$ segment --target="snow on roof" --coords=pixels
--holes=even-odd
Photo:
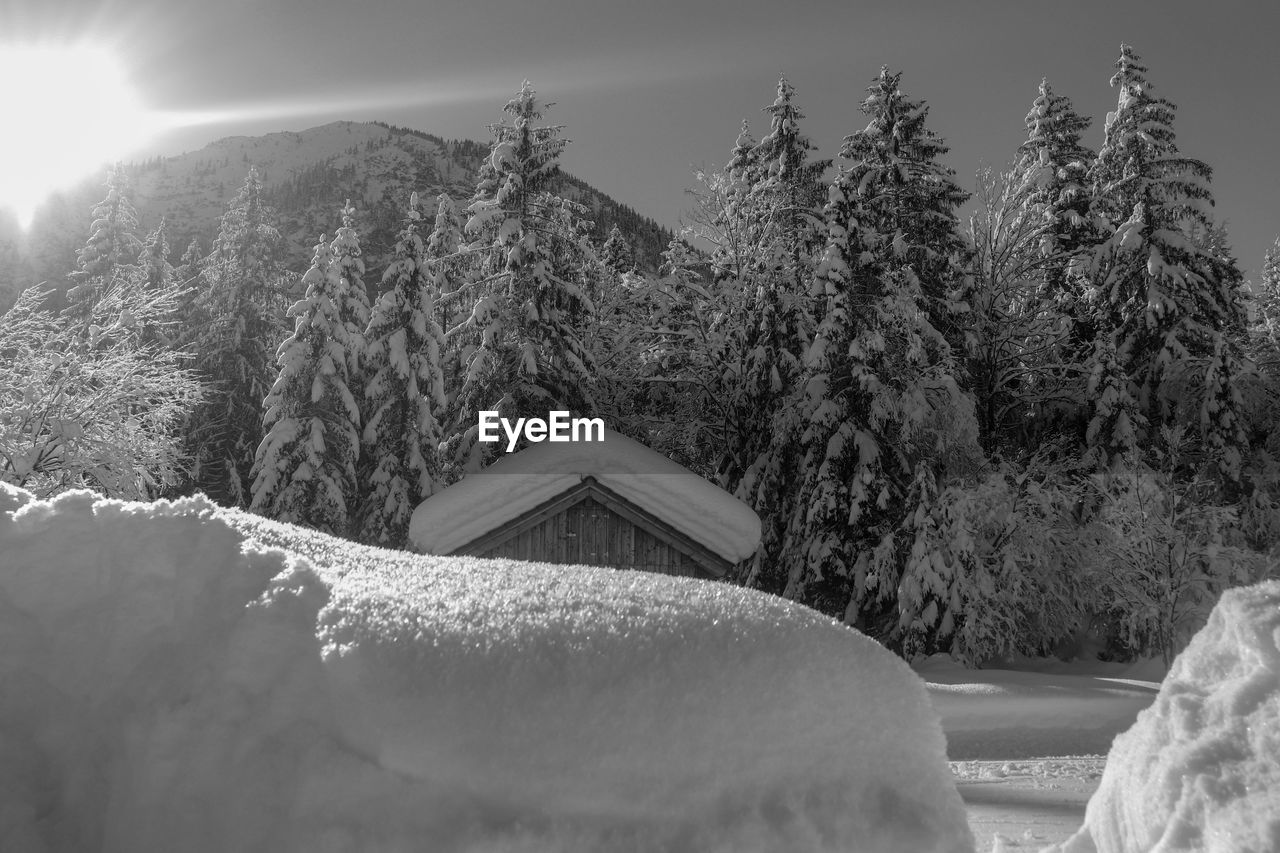
[[[1133,725],[1114,739],[1098,789],[1088,803],[1084,828],[1054,851],[1202,850],[1217,853],[1276,851],[1280,834],[1280,612],[1280,581],[1225,591],[1206,624],[1174,662],[1150,708],[1141,712]]]
[[[485,469],[433,495],[415,509],[409,531],[410,542],[427,554],[447,554],[560,494],[588,476],[733,563],[753,554],[761,538],[760,520],[750,507],[711,483],[647,447],[612,430],[605,430],[603,442],[543,442],[506,456]]]
[[[441,558],[367,547],[215,506],[202,497],[151,504],[114,502],[76,491],[48,502],[0,489],[7,510],[0,512],[0,753],[0,847],[27,850],[182,850],[186,853],[421,849],[424,840],[449,851],[678,850],[811,853],[859,850],[959,853],[973,849],[963,807],[945,760],[945,740],[921,680],[874,641],[798,604],[726,584],[640,572],[461,557]]]

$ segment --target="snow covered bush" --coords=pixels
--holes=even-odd
[[[1255,487],[1241,502],[1238,509],[1240,533],[1243,540],[1251,549],[1267,556],[1275,576],[1280,577],[1280,571],[1275,558],[1280,557],[1276,550],[1280,544],[1280,502],[1271,491],[1280,488],[1280,477],[1265,480],[1255,480]]]
[[[178,481],[187,464],[176,433],[186,413],[201,398],[201,385],[184,365],[181,355],[163,343],[171,328],[180,294],[173,290],[144,290],[126,268],[118,268],[74,321],[54,315],[42,306],[47,294],[31,288],[0,320],[0,427],[0,480],[46,496],[71,487],[89,488],[108,496],[135,499],[154,497]]]
[[[611,569],[412,555],[359,545],[194,498],[148,505],[101,500],[75,491],[48,502],[0,484],[0,849],[7,851],[159,850],[318,853],[429,850],[451,853],[625,851],[967,853],[974,845],[945,757],[945,740],[922,681],[878,644],[804,607],[727,584]]]
[[[1252,451],[1244,467],[1244,479],[1249,488],[1241,509],[1241,527],[1250,546],[1259,551],[1270,552],[1280,543],[1280,441],[1280,430],[1273,428],[1280,420],[1280,239],[1276,244],[1267,252],[1260,281],[1254,284],[1254,318],[1247,332],[1247,353],[1253,368],[1237,378],[1245,427],[1251,438]]]
[[[955,659],[974,666],[1006,653],[1042,655],[1075,634],[1087,618],[1090,531],[1077,524],[1070,514],[1080,492],[1060,469],[1038,464],[1023,467],[1004,462],[974,482],[954,484],[939,491],[926,473],[917,477],[918,509],[909,523],[915,534],[906,568],[898,588],[899,636],[906,657],[947,648]]]
[[[1140,713],[1132,727],[1114,740],[1100,785],[1087,806],[1085,825],[1074,837],[1045,853],[1146,853],[1150,851],[1202,851],[1206,853],[1270,853],[1280,847],[1280,618],[1280,581],[1225,592],[1206,624],[1174,662],[1153,705]]]
[[[1117,655],[1164,654],[1166,664],[1204,622],[1213,603],[1226,588],[1254,583],[1268,575],[1266,551],[1276,528],[1277,508],[1267,493],[1258,491],[1236,504],[1222,502],[1215,482],[1190,480],[1178,452],[1185,443],[1178,429],[1164,428],[1161,449],[1147,450],[1160,466],[1154,469],[1132,455],[1127,462],[1088,476],[1071,463],[1047,463],[1042,456],[1026,464],[1000,463],[979,477],[938,485],[927,471],[918,471],[911,495],[914,512],[908,519],[910,554],[898,588],[898,640],[907,657],[942,651],[971,666],[1006,654],[1047,655],[1092,632]]]
[[[1168,450],[1148,449],[1161,467],[1152,468],[1134,457],[1097,475],[1096,482],[1101,503],[1097,519],[1105,534],[1094,580],[1099,602],[1104,603],[1116,641],[1134,652],[1160,652],[1167,663],[1202,625],[1218,595],[1226,588],[1257,582],[1266,572],[1266,557],[1246,547],[1238,532],[1239,507],[1219,504],[1214,499],[1214,483],[1179,479],[1181,429],[1162,429],[1162,444]]]

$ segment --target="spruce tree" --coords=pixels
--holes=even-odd
[[[426,247],[420,232],[422,215],[414,192],[392,260],[383,276],[384,293],[374,306],[365,336],[365,372],[362,491],[365,508],[359,525],[362,541],[387,547],[404,547],[412,510],[435,491],[442,481],[439,454],[445,399],[441,361],[444,339],[436,318],[434,289],[425,258]]]
[[[633,270],[635,266],[634,256],[630,246],[622,234],[618,226],[614,224],[600,251],[601,260],[610,270],[619,275]]]
[[[205,281],[202,272],[204,257],[198,238],[193,237],[183,254],[177,266],[173,266],[172,275],[174,285],[180,292],[178,303],[178,333],[175,337],[176,342],[190,345],[195,338],[200,321],[200,313],[196,307],[197,298],[205,289]]]
[[[158,225],[147,237],[143,243],[137,262],[141,272],[144,287],[152,291],[162,290],[175,285],[175,269],[169,261],[169,246],[166,235],[166,224],[163,217]]]
[[[663,255],[658,278],[650,289],[650,301],[644,306],[643,325],[653,337],[643,359],[645,374],[661,381],[646,383],[646,394],[660,393],[661,397],[649,410],[650,419],[664,419],[670,413],[670,423],[686,434],[705,416],[701,394],[696,391],[700,380],[712,371],[701,343],[706,340],[713,300],[706,287],[707,259],[681,237],[671,238]]]
[[[822,242],[821,210],[825,200],[825,187],[822,182],[823,173],[830,167],[830,160],[812,159],[817,147],[800,131],[800,123],[804,116],[794,102],[795,89],[783,76],[778,82],[775,102],[764,110],[770,117],[770,130],[752,150],[750,156],[759,175],[749,191],[756,202],[750,206],[766,217],[766,245],[763,260],[769,278],[781,282],[785,290],[801,292],[811,278],[814,254]]]
[[[750,152],[752,184],[746,189],[745,213],[759,220],[757,242],[752,248],[752,274],[746,282],[746,313],[756,332],[748,350],[762,344],[772,351],[767,371],[758,363],[747,371],[748,381],[761,391],[767,374],[783,368],[782,385],[789,385],[794,376],[788,374],[803,352],[812,329],[806,298],[822,242],[822,208],[826,191],[821,180],[831,161],[810,159],[816,147],[799,128],[804,116],[794,102],[794,89],[785,77],[779,79],[775,102],[762,110],[770,116],[769,131]]]
[[[1253,447],[1266,450],[1272,458],[1280,457],[1277,448],[1280,444],[1280,432],[1274,428],[1280,414],[1277,404],[1280,398],[1280,292],[1280,238],[1265,252],[1259,280],[1251,289],[1250,324],[1246,337],[1249,358],[1256,370],[1251,382],[1247,383],[1244,390],[1250,423],[1249,433]],[[1275,477],[1254,473],[1251,477],[1263,491],[1269,490]]]
[[[725,166],[725,171],[731,178],[748,186],[754,183],[756,177],[754,153],[757,143],[750,130],[750,122],[744,118],[741,123],[739,133],[732,148],[730,157]]]
[[[452,199],[447,193],[441,193],[437,198],[437,210],[432,230],[426,241],[426,256],[429,262],[429,269],[439,298],[437,308],[441,328],[447,332],[469,316],[471,306],[463,306],[458,289],[464,283],[469,258],[464,250],[464,236],[462,220]]]
[[[136,264],[143,245],[137,235],[138,223],[137,215],[129,196],[129,183],[123,167],[118,164],[108,170],[106,179],[107,195],[93,209],[89,237],[77,255],[77,269],[70,274],[73,285],[67,292],[68,313],[78,320],[86,321],[94,306],[114,275],[123,267],[131,267]]]
[[[172,348],[180,341],[183,333],[182,326],[185,312],[184,303],[191,298],[191,291],[177,280],[175,269],[168,259],[169,247],[166,237],[166,224],[163,218],[157,227],[147,235],[135,266],[127,268],[131,286],[138,291],[136,299],[149,302],[154,306],[169,305],[168,313],[148,311],[142,312],[153,319],[145,323],[140,321],[138,331],[142,340]]]
[[[1107,115],[1103,145],[1092,165],[1088,177],[1091,184],[1092,210],[1105,232],[1110,233],[1129,218],[1138,202],[1150,205],[1154,201],[1173,207],[1176,220],[1189,226],[1192,222],[1207,223],[1212,197],[1207,185],[1212,170],[1203,162],[1181,156],[1176,145],[1173,123],[1176,106],[1169,100],[1155,96],[1146,77],[1148,69],[1129,45],[1123,44],[1110,85],[1118,90],[1117,109]]]
[[[861,108],[871,118],[868,127],[848,137],[840,157],[852,163],[846,181],[857,181],[857,220],[889,242],[894,266],[918,280],[930,324],[944,334],[957,352],[964,350],[961,317],[969,283],[964,272],[968,249],[960,234],[956,210],[969,196],[954,181],[954,172],[939,161],[950,149],[926,124],[928,108],[922,101],[909,100],[899,89],[901,73],[891,74],[883,67]]]
[[[1241,346],[1235,336],[1221,333],[1212,337],[1212,350],[1203,374],[1203,390],[1198,414],[1203,446],[1209,458],[1216,463],[1219,473],[1226,479],[1234,483],[1240,480],[1245,459],[1250,449],[1245,403],[1241,388],[1241,381],[1251,370]]]
[[[1174,108],[1169,101],[1152,95],[1145,68],[1128,45],[1123,45],[1111,84],[1119,90],[1117,110],[1108,116],[1104,143],[1092,170],[1093,210],[1111,236],[1095,250],[1091,272],[1097,333],[1111,338],[1095,345],[1092,373],[1105,372],[1106,355],[1112,350],[1146,426],[1131,437],[1116,430],[1105,410],[1096,406],[1088,431],[1089,443],[1099,461],[1109,457],[1108,449],[1160,441],[1164,425],[1172,425],[1184,390],[1172,380],[1198,362],[1203,364],[1199,422],[1207,447],[1224,477],[1236,479],[1247,442],[1230,392],[1233,376],[1243,368],[1237,345],[1222,337],[1243,327],[1242,276],[1231,258],[1191,239],[1195,228],[1212,229],[1208,165],[1179,154],[1172,125]]]
[[[191,414],[186,437],[195,461],[194,484],[219,503],[246,508],[250,499],[255,452],[262,439],[262,402],[275,382],[274,355],[279,342],[285,337],[284,312],[288,278],[282,264],[283,240],[273,223],[274,213],[262,199],[262,184],[254,168],[224,214],[210,255],[201,263],[200,288],[193,303],[190,348],[194,355],[194,367],[211,388],[207,400]]]
[[[459,289],[464,285],[472,259],[464,249],[464,237],[462,220],[452,199],[447,193],[441,193],[437,198],[436,216],[432,230],[426,241],[427,268],[436,298],[436,318],[446,338],[441,360],[447,399],[455,396],[462,383],[462,355],[459,344],[464,335],[459,333],[470,316],[472,306],[465,303],[466,292]]]
[[[781,542],[781,592],[873,633],[890,631],[898,582],[912,534],[905,521],[915,510],[909,500],[919,465],[943,469],[942,456],[975,439],[972,404],[959,388],[957,354],[941,326],[953,327],[957,291],[962,284],[963,245],[957,233],[954,209],[965,197],[936,159],[947,149],[925,126],[925,109],[899,92],[898,77],[883,68],[862,108],[871,120],[865,129],[847,137],[840,155],[845,162],[831,190],[825,212],[828,243],[815,280],[815,296],[822,300],[821,317],[793,402],[775,429],[775,442],[796,448],[794,495]]]
[[[1038,94],[1025,120],[1028,138],[1018,150],[1017,173],[1031,184],[1024,203],[1042,217],[1040,283],[1036,310],[1062,318],[1065,335],[1043,355],[1042,360],[1056,364],[1056,369],[1040,374],[1053,385],[1046,396],[1062,402],[1071,401],[1071,421],[1083,419],[1084,402],[1078,380],[1097,334],[1084,297],[1089,279],[1082,271],[1094,247],[1106,236],[1091,216],[1090,172],[1097,155],[1080,140],[1093,121],[1077,113],[1069,99],[1053,92],[1046,78],[1042,79]]]
[[[198,238],[194,237],[189,243],[180,260],[179,265],[174,268],[175,281],[182,287],[195,287],[200,274],[204,259],[203,251]]]
[[[863,231],[854,217],[856,186],[849,186],[842,171],[827,207],[829,246],[816,280],[826,303],[787,422],[775,431],[775,445],[798,448],[800,456],[792,510],[779,515],[785,522],[780,560],[762,562],[763,570],[779,573],[768,577],[758,569],[749,582],[860,625],[862,612],[892,594],[893,532],[902,513],[902,491],[910,472],[906,460],[895,453],[892,382],[922,375],[927,361],[903,372],[902,357],[912,353],[924,360],[924,340],[933,340],[935,353],[945,352],[935,331],[913,328],[909,316],[924,320],[919,289],[891,274],[873,250],[877,240]],[[914,333],[916,345],[904,351],[895,346],[902,335]],[[874,578],[885,578],[885,589],[874,584]]]
[[[968,368],[985,449],[1022,449],[1058,432],[1074,431],[1085,414],[1083,363],[1094,338],[1083,294],[1088,281],[1070,271],[1097,239],[1088,217],[1090,199],[1086,174],[1094,155],[1080,140],[1091,121],[1077,114],[1067,98],[1055,93],[1044,79],[1025,121],[1026,137],[1011,168],[1000,173],[988,167],[978,170],[977,209],[968,222],[974,253],[970,264],[975,280],[970,305]]]
[[[447,259],[458,253],[464,242],[463,224],[452,198],[446,193],[441,193],[437,198],[437,211],[433,227],[427,242],[427,255],[433,260]],[[444,292],[451,292],[451,288]]]
[[[713,244],[710,259],[713,281],[718,287],[725,282],[742,281],[750,272],[757,256],[753,249],[758,243],[762,222],[751,207],[751,191],[759,177],[759,170],[754,155],[757,143],[750,132],[749,123],[744,119],[727,163],[721,172],[712,174],[698,173],[705,183],[704,209],[699,216],[701,222],[695,233]]]
[[[1094,234],[1088,222],[1090,196],[1087,172],[1095,158],[1094,152],[1081,142],[1081,135],[1091,126],[1091,119],[1079,115],[1068,98],[1053,92],[1047,79],[1042,79],[1037,96],[1025,120],[1027,139],[1018,149],[1017,173],[1031,183],[1025,203],[1041,212],[1046,228],[1042,233],[1041,250],[1047,260],[1043,271],[1045,291],[1052,298],[1078,298],[1079,293],[1069,290],[1066,280],[1068,266],[1080,249],[1094,242]]]
[[[821,176],[828,162],[811,159],[814,147],[799,127],[804,116],[794,102],[794,88],[782,77],[772,104],[762,110],[770,116],[768,133],[755,142],[745,120],[723,171],[699,175],[703,185],[693,234],[710,242],[711,298],[704,307],[711,313],[706,329],[696,334],[704,349],[700,359],[707,366],[703,392],[705,434],[700,440],[721,483],[753,503],[761,492],[753,474],[771,443],[771,420],[797,376],[800,358],[813,332],[807,293],[820,233]],[[762,516],[772,509],[756,505]]]
[[[364,352],[364,332],[370,320],[370,307],[364,279],[365,269],[363,253],[355,227],[355,209],[347,199],[341,211],[342,226],[338,229],[330,246],[333,258],[328,270],[335,301],[338,306],[339,318],[345,330],[346,341],[347,375],[353,383],[361,374],[361,362]]]
[[[1148,422],[1143,409],[1135,398],[1133,386],[1116,350],[1114,335],[1101,335],[1097,341],[1095,354],[1091,360],[1087,394],[1092,403],[1093,415],[1086,434],[1086,443],[1091,449],[1092,459],[1103,462],[1108,458],[1124,458],[1137,450],[1140,441],[1147,433]]]
[[[294,333],[281,344],[277,353],[278,375],[264,402],[263,437],[255,455],[251,510],[268,517],[341,536],[348,533],[349,517],[357,498],[357,461],[360,449],[360,412],[350,387],[357,375],[351,373],[352,353],[360,350],[361,339],[353,335],[343,314],[353,301],[334,249],[322,236],[314,251],[312,265],[303,278],[306,294],[287,311],[295,320]],[[342,240],[348,249],[352,237]]]
[[[1280,237],[1266,251],[1260,273],[1260,285],[1255,290],[1253,297],[1253,317],[1252,328],[1257,329],[1265,329],[1268,336],[1280,347]]]
[[[777,560],[786,520],[790,490],[795,477],[796,451],[793,443],[774,441],[774,425],[801,375],[803,355],[812,337],[815,311],[809,290],[821,242],[822,177],[830,161],[811,159],[815,147],[799,128],[804,116],[794,102],[795,90],[784,76],[778,82],[775,102],[763,110],[770,116],[769,132],[750,151],[754,183],[746,189],[741,212],[757,222],[752,257],[732,297],[742,306],[736,386],[730,393],[737,432],[720,467],[722,480],[766,520],[762,545],[752,562],[742,568],[747,582],[755,582],[764,566]]]
[[[475,257],[476,299],[469,324],[464,380],[458,396],[452,460],[470,469],[483,461],[475,456],[477,410],[497,410],[506,418],[544,416],[550,409],[585,413],[593,410],[591,360],[582,342],[582,329],[593,307],[586,290],[585,271],[591,251],[581,219],[583,208],[551,194],[547,189],[566,141],[560,137],[561,127],[540,125],[543,108],[527,80],[518,95],[505,106],[506,120],[491,127],[494,136],[490,154],[480,170],[476,191],[467,210],[468,251]]]

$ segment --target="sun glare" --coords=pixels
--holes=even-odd
[[[146,109],[120,61],[106,48],[82,45],[52,46],[20,46],[0,44],[0,79],[6,80],[4,129],[0,136],[0,206],[13,212],[24,228],[29,224],[36,208],[54,191],[74,183],[102,165],[132,152],[157,130],[155,116]]]

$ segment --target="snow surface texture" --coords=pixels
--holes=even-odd
[[[1280,849],[1280,581],[1225,592],[1206,625],[1173,664],[1153,705],[1113,743],[1099,788],[1088,804],[1084,828],[1060,847],[1057,853],[1130,853],[1192,851],[1211,853],[1274,853]]]
[[[1159,676],[1121,664],[1044,662],[1037,671],[998,669],[969,670],[939,654],[912,667],[923,678],[948,738],[948,756],[952,761],[994,759],[1024,759],[1057,756],[1105,755],[1116,735],[1130,727],[1140,711],[1150,706],[1157,693]]]
[[[614,431],[605,430],[603,442],[544,442],[506,456],[485,469],[428,498],[415,510],[409,532],[410,541],[425,554],[447,554],[563,492],[588,476],[734,563],[753,554],[761,538],[760,521],[751,508],[721,489],[651,449]]]
[[[214,506],[202,498],[155,504],[120,503],[76,491],[45,502],[8,488],[0,492],[0,846],[8,853],[47,851],[476,851],[891,851],[972,851],[964,810],[946,766],[943,735],[920,681],[903,663],[863,636],[785,601],[722,584],[635,572],[461,558],[435,558],[369,548]]]

